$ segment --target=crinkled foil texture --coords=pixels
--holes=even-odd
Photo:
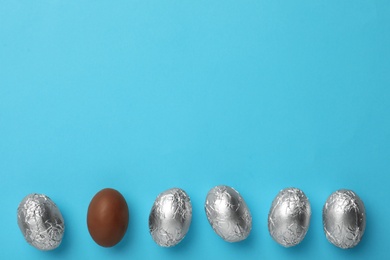
[[[17,211],[18,224],[27,242],[38,249],[43,250],[51,250],[57,248],[61,243],[65,228],[63,218],[59,210],[53,201],[48,197],[42,194],[30,194],[23,199],[20,204]]]
[[[290,247],[299,244],[304,238],[309,228],[311,213],[311,207],[308,199],[302,191],[296,188],[287,188],[280,191],[273,201],[270,210],[268,217],[268,228],[271,236],[276,242],[285,247]]]
[[[205,205],[205,209],[208,220],[214,231],[227,242],[237,242],[245,239],[249,236],[252,226],[252,219],[250,211],[241,195],[234,189],[228,186],[220,185],[222,186],[217,186],[211,189],[207,195]]]
[[[332,193],[326,202],[323,208],[323,221],[324,231],[329,242],[342,249],[346,249],[354,247],[360,242],[365,230],[366,222],[366,216],[364,204],[357,194],[350,190],[342,189]]]
[[[192,207],[190,199],[184,190],[177,188],[173,188],[159,194],[154,203],[149,216],[149,225],[150,233],[154,241],[159,245],[165,247],[170,247],[176,245],[183,240],[189,229],[192,217]]]

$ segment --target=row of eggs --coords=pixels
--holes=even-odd
[[[326,238],[335,246],[345,249],[354,247],[359,243],[365,231],[366,217],[364,204],[357,194],[350,190],[341,189],[331,194],[323,207],[323,225]],[[51,250],[57,248],[61,243],[65,228],[63,218],[58,208],[50,198],[42,194],[30,194],[23,199],[17,210],[18,224],[27,242],[40,250]],[[242,196],[232,187],[221,185],[213,188],[208,192],[205,203],[205,211],[209,222],[215,232],[223,239],[228,242],[236,242],[244,240],[249,236],[252,226],[252,219],[250,211]],[[309,201],[304,192],[296,188],[287,188],[280,191],[272,202],[268,217],[268,225],[269,233],[276,242],[285,247],[295,246],[303,240],[309,228],[311,213],[311,207]],[[149,217],[149,230],[154,241],[159,245],[165,247],[175,246],[183,240],[190,227],[192,216],[192,205],[189,197],[183,189],[173,188],[160,193],[153,204]],[[100,191],[93,197],[88,208],[87,219],[87,224],[90,235],[97,244],[104,247],[111,247],[119,243],[125,234],[127,229],[129,218],[128,206],[123,196],[116,190],[108,188]]]

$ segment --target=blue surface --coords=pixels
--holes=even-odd
[[[0,259],[209,259],[216,257],[231,259],[346,259],[383,259],[388,257],[390,209],[387,204],[390,194],[390,3],[384,0],[332,1],[195,1],[1,1],[0,6],[0,164],[1,184]],[[25,242],[16,223],[16,208],[24,196],[33,192],[48,194],[57,204],[66,220],[66,231],[62,246],[53,252],[40,252]],[[367,229],[362,241],[355,249],[344,251],[327,242],[322,229],[321,210],[327,197],[338,188],[350,188],[357,192],[365,203],[367,211]],[[208,189],[219,184],[232,185],[243,195],[253,214],[253,230],[247,241],[235,244],[226,243],[213,232],[206,219],[203,206]],[[301,188],[310,199],[313,211],[310,229],[303,243],[295,248],[285,249],[274,242],[268,234],[267,216],[272,200],[279,190],[290,185]],[[176,248],[159,248],[148,233],[148,215],[155,197],[162,191],[175,186],[185,189],[193,201],[193,221],[186,239]],[[116,188],[124,195],[129,205],[131,217],[127,234],[120,244],[110,249],[98,247],[90,237],[86,225],[87,207],[94,194],[104,187]]]

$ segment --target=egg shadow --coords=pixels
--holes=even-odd
[[[200,224],[196,221],[192,221],[190,228],[188,232],[184,238],[180,243],[175,246],[168,248],[164,248],[167,250],[171,251],[173,255],[174,254],[178,254],[187,253],[189,249],[193,243],[193,241],[195,241],[198,235],[198,224]]]
[[[136,224],[135,221],[132,221],[131,211],[130,209],[132,208],[128,201],[127,201],[129,212],[129,220],[128,224],[127,229],[123,237],[120,242],[112,247],[111,249],[117,253],[121,253],[124,251],[130,250],[133,238],[132,236],[134,232],[132,232],[130,231],[137,229],[135,228]]]
[[[68,232],[65,232],[62,240],[61,244],[56,249],[52,250],[51,249],[48,253],[51,255],[59,257],[60,255],[63,256],[65,254],[69,247],[69,241],[68,237],[69,237],[66,233]]]
[[[128,228],[124,236],[120,242],[112,247],[113,252],[114,251],[121,252],[129,249],[129,245],[131,240],[130,232],[128,232],[130,228],[128,226]]]
[[[197,241],[196,240],[201,238],[202,223],[204,220],[205,215],[203,207],[204,202],[202,198],[194,196],[191,198],[192,208],[192,218],[190,226],[188,231],[185,237],[180,243],[175,246],[168,248],[160,248],[165,251],[169,254],[184,258],[188,253]]]
[[[334,251],[338,253],[337,254],[343,257],[350,258],[358,257],[364,255],[365,255],[365,253],[372,245],[371,246],[371,242],[366,236],[367,234],[365,233],[358,245],[355,246],[355,247],[347,249],[340,248],[336,246],[329,242],[328,245],[329,249]]]
[[[254,230],[252,230],[248,237],[244,240],[238,242],[234,242],[230,243],[231,242],[225,242],[231,244],[233,248],[234,248],[237,250],[243,250],[248,251],[246,250],[251,250],[257,246],[258,246],[257,239],[258,241],[258,236],[257,232],[254,232]]]
[[[310,230],[310,227],[309,229],[303,240],[297,245],[290,247],[285,247],[281,245],[277,244],[276,240],[274,242],[277,246],[281,248],[281,250],[284,250],[286,254],[286,258],[287,256],[293,256],[291,255],[297,256],[301,255],[302,256],[308,252],[311,248],[315,247],[315,236],[313,236],[313,231],[315,230]],[[271,236],[269,237],[273,240]]]

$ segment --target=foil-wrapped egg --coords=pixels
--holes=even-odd
[[[236,242],[244,240],[249,236],[252,226],[252,218],[249,209],[241,195],[234,189],[228,186],[221,185],[213,188],[208,192],[205,204],[205,209],[208,220],[214,231],[223,239],[228,242]]]
[[[325,235],[329,242],[340,248],[345,249],[353,248],[360,242],[365,230],[366,224],[366,214],[364,204],[357,194],[350,190],[342,189],[331,194],[327,200],[323,208],[323,224]]]
[[[192,217],[192,207],[190,199],[184,190],[177,188],[172,188],[159,194],[152,207],[149,217],[149,227],[150,233],[154,241],[159,245],[163,247],[171,247],[176,245],[183,240],[189,229]]]
[[[285,247],[291,247],[299,244],[304,238],[309,228],[311,213],[311,209],[309,201],[305,194],[300,189],[294,188],[287,188],[280,191],[272,202],[268,217],[268,225],[269,233],[276,242]]]
[[[46,195],[34,193],[26,196],[19,205],[17,212],[18,225],[28,243],[38,249],[46,251],[55,249],[61,244],[65,228],[64,224],[64,220],[60,211],[54,202],[48,197]]]

